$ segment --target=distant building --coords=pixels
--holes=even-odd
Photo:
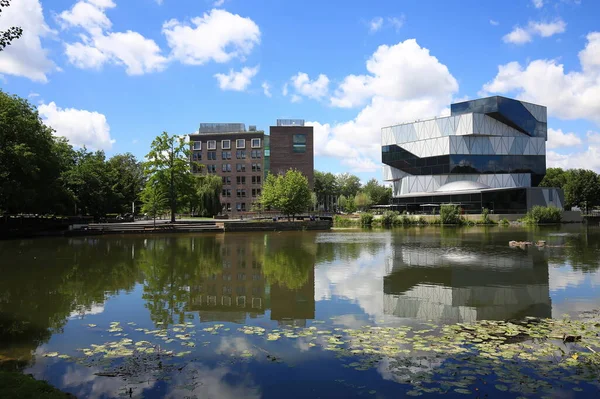
[[[296,119],[277,119],[277,126],[270,126],[270,169],[273,174],[286,173],[289,169],[294,168],[298,170],[307,177],[309,184],[312,190],[314,179],[314,151],[313,126],[304,126],[304,120]]]
[[[554,188],[537,188],[546,172],[547,112],[546,107],[499,96],[490,97],[452,104],[450,116],[391,126],[382,128],[382,161],[385,165],[383,171],[384,179],[393,183],[393,207],[399,210],[416,211],[438,207],[443,204],[458,204],[467,212],[479,213],[485,207],[497,213],[523,213],[535,205],[552,205],[562,208],[564,202],[562,190]]]
[[[204,166],[199,170],[194,164],[191,169],[195,173],[204,173],[215,174],[221,177],[223,184],[221,199],[222,208],[224,214],[238,215],[251,210],[253,204],[261,194],[262,183],[266,175],[265,158],[268,167],[268,151],[265,147],[265,132],[257,130],[255,126],[250,126],[248,131],[243,123],[201,123],[198,133],[189,135],[193,161]]]

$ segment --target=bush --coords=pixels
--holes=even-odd
[[[398,215],[398,213],[394,211],[388,211],[384,212],[382,217],[381,220],[382,225],[388,227],[394,225]]]
[[[442,205],[440,209],[440,214],[441,224],[447,225],[450,224],[461,224],[461,220],[459,207],[456,205]]]
[[[356,221],[352,219],[343,217],[339,215],[335,215],[334,218],[334,227],[351,227],[357,225]]]
[[[526,215],[523,219],[524,222],[528,224],[553,223],[560,223],[562,220],[562,209],[552,206],[545,207],[541,206],[534,206]]]
[[[504,218],[500,220],[499,224],[503,226],[507,226],[511,224],[510,223],[508,219]]]
[[[424,216],[420,216],[417,221],[417,224],[422,225],[426,225],[428,224],[427,220]]]
[[[373,214],[369,213],[361,213],[360,218],[360,225],[363,226],[371,226],[374,218]]]

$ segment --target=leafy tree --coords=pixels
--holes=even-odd
[[[175,135],[171,136],[166,132],[164,132],[154,139],[151,145],[151,151],[146,155],[147,160],[144,164],[145,170],[151,183],[157,182],[167,194],[171,215],[171,222],[175,222],[175,216],[177,212],[186,202],[185,197],[189,197],[194,191],[194,178],[190,169],[190,157],[191,153],[189,147],[186,143],[184,138]]]
[[[196,204],[198,212],[201,216],[212,217],[218,214],[222,211],[222,206],[220,200],[220,196],[222,189],[222,180],[219,176],[206,174],[198,177],[197,180],[197,202]]]
[[[283,175],[276,176],[269,174],[263,185],[261,198],[260,201],[265,208],[273,208],[277,209],[287,216],[288,220],[292,217],[305,211],[310,206],[311,200],[311,194],[307,178],[300,172],[294,169],[290,169]]]
[[[590,170],[580,169],[574,169],[566,171],[566,183],[563,187],[565,194],[565,201],[567,209],[576,206],[583,207],[587,212],[587,208],[600,205],[600,183],[598,175],[594,172]]]
[[[324,205],[325,210],[329,210],[333,198],[339,196],[339,189],[335,175],[329,172],[325,173],[326,172],[314,171],[314,191],[317,197],[318,203]]]
[[[362,191],[369,196],[371,200],[373,205],[385,205],[389,203],[392,193],[391,188],[380,185],[377,179],[373,178],[368,181],[363,188]]]
[[[563,169],[559,168],[547,168],[545,176],[539,185],[541,187],[549,187],[564,188],[566,183],[567,175]]]
[[[140,196],[143,203],[142,208],[142,212],[146,213],[153,218],[154,226],[156,225],[156,217],[164,212],[168,204],[168,198],[161,185],[154,182],[147,182]]]
[[[54,138],[52,129],[43,124],[35,108],[24,99],[6,94],[0,90],[0,210],[10,213],[50,213],[62,210],[59,202],[68,200],[69,196],[64,187],[61,175],[72,162],[72,148],[63,140]]]
[[[356,206],[359,210],[367,210],[371,205],[371,200],[367,194],[363,192],[359,192],[354,198],[354,202]]]
[[[112,179],[112,189],[115,196],[115,207],[112,211],[127,212],[131,209],[132,204],[138,199],[140,194],[144,187],[144,173],[142,164],[130,153],[120,154],[114,156],[108,160],[108,165],[111,181]]]
[[[355,197],[353,196],[351,196],[347,198],[345,204],[345,208],[346,212],[351,213],[352,213],[356,212],[357,208],[355,201]]]
[[[343,173],[336,177],[337,186],[339,187],[339,193],[347,197],[351,196],[355,196],[360,191],[361,187],[360,179],[356,176],[348,173]]]
[[[338,208],[345,212],[347,205],[347,203],[348,199],[343,195],[342,194],[339,198],[338,196]]]
[[[5,47],[10,45],[12,41],[17,39],[21,37],[23,32],[22,28],[18,27],[10,27],[5,31],[0,31],[0,51],[3,51]],[[10,6],[10,0],[0,0],[0,14],[3,8]]]

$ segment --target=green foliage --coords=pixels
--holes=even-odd
[[[562,219],[562,210],[556,207],[552,206],[546,207],[538,206],[534,206],[526,215],[522,220],[527,224],[554,223],[560,223]]]
[[[538,186],[543,187],[551,187],[564,188],[567,181],[567,177],[566,173],[563,169],[559,168],[549,168],[546,170],[546,174]]]
[[[266,178],[262,188],[262,194],[260,200],[263,207],[267,209],[276,209],[280,211],[289,218],[302,213],[306,211],[311,204],[311,194],[307,178],[300,172],[294,169],[290,169],[283,175],[277,176],[270,174]]]
[[[316,195],[318,203],[323,204],[325,211],[331,211],[330,207],[333,198],[337,197],[339,194],[339,190],[338,183],[336,177],[332,173],[328,172],[327,173],[314,170],[314,192]]]
[[[347,198],[345,204],[345,208],[344,208],[347,213],[353,213],[357,211],[357,207],[355,201],[355,197],[351,196]]]
[[[476,224],[491,225],[496,224],[489,216],[490,212],[489,209],[485,208],[482,211],[481,217],[479,221],[476,222]]]
[[[371,226],[373,222],[374,217],[373,214],[369,213],[362,213],[360,216],[360,224],[363,226]]]
[[[47,399],[64,399],[68,398],[67,394],[53,387],[45,381],[34,380],[33,376],[24,374],[17,372],[0,371],[0,397],[5,398],[34,399],[42,398]]]
[[[348,173],[343,173],[336,176],[336,184],[339,190],[339,194],[343,195],[347,197],[356,196],[359,191],[361,187],[360,179],[356,176]]]
[[[563,187],[565,195],[566,208],[569,209],[574,206],[577,206],[587,211],[588,208],[600,205],[600,180],[598,176],[594,171],[582,169],[574,169],[566,171],[565,176],[566,182]]]
[[[143,166],[130,152],[123,154],[117,154],[108,160],[108,165],[111,181],[111,189],[115,196],[113,210],[122,213],[130,212],[132,203],[136,201],[144,186],[145,180]]]
[[[141,193],[140,198],[143,203],[142,208],[142,212],[146,213],[155,220],[157,216],[162,215],[165,211],[168,205],[168,198],[161,185],[152,182],[148,182]]]
[[[198,176],[196,179],[196,197],[194,203],[198,215],[208,217],[213,217],[222,211],[222,206],[220,200],[220,196],[222,189],[222,180],[218,175],[206,175]]]
[[[499,222],[500,225],[505,226],[509,226],[510,224],[509,220],[505,218],[504,218],[499,221]]]
[[[440,210],[440,214],[441,224],[447,225],[452,224],[461,224],[461,219],[459,206],[455,205],[441,205]]]
[[[171,136],[166,132],[164,132],[153,140],[150,151],[146,156],[147,162],[144,163],[145,172],[152,184],[159,184],[166,194],[169,200],[169,205],[171,213],[171,221],[174,222],[176,213],[186,205],[190,203],[195,193],[195,180],[190,169],[190,159],[191,153],[189,147],[184,138],[176,135]]]
[[[364,211],[368,209],[371,205],[371,200],[368,195],[363,192],[359,192],[354,198],[354,203],[356,207],[360,210]]]
[[[373,178],[366,183],[362,190],[362,191],[369,196],[373,205],[386,205],[388,204],[392,194],[391,188],[380,185],[377,179]]]
[[[10,27],[5,31],[0,31],[0,51],[3,51],[5,47],[9,46],[13,40],[15,40],[21,37],[23,32],[22,28],[14,26],[15,27]],[[2,8],[8,7],[10,4],[10,0],[0,0],[0,13],[2,12]]]
[[[382,225],[387,227],[392,226],[398,223],[396,223],[396,219],[398,218],[398,213],[394,211],[388,211],[384,212],[381,219],[381,223]]]
[[[339,215],[335,215],[334,218],[333,223],[334,227],[350,227],[355,226],[358,224],[358,220],[345,217]]]

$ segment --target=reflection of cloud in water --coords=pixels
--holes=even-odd
[[[215,351],[215,353],[228,355],[234,353],[240,353],[246,351],[252,353],[256,352],[253,347],[247,339],[243,337],[222,337],[218,347]]]
[[[416,373],[433,373],[435,369],[441,366],[445,360],[445,358],[429,358],[425,359],[421,358],[419,360],[413,359],[409,356],[396,359],[386,357],[380,360],[377,367],[377,371],[383,379],[400,383],[406,383],[413,380]]]
[[[70,314],[69,319],[82,319],[86,316],[100,314],[104,312],[104,304],[93,304],[90,306],[77,306],[75,310]]]
[[[593,287],[600,285],[600,272],[586,273],[577,270],[573,270],[570,266],[564,266],[561,264],[549,264],[549,286],[551,291],[563,290],[570,287],[574,288],[583,284],[584,282],[589,281]]]
[[[248,398],[252,399],[262,397],[260,389],[251,379],[248,373],[241,375],[233,372],[228,368],[224,367],[210,368],[197,363],[191,363],[186,368],[186,374],[175,374],[170,383],[169,390],[164,397],[169,399],[190,397],[207,398],[232,399]],[[229,382],[233,380],[237,381],[236,385]],[[190,379],[190,374],[196,378]]]
[[[84,397],[90,399],[108,397],[116,397],[120,392],[124,392],[126,384],[119,378],[113,378],[99,377],[93,374],[103,370],[92,368],[86,368],[73,366],[69,366],[63,377],[62,383],[64,387],[70,390],[77,389],[75,395],[80,398]]]

